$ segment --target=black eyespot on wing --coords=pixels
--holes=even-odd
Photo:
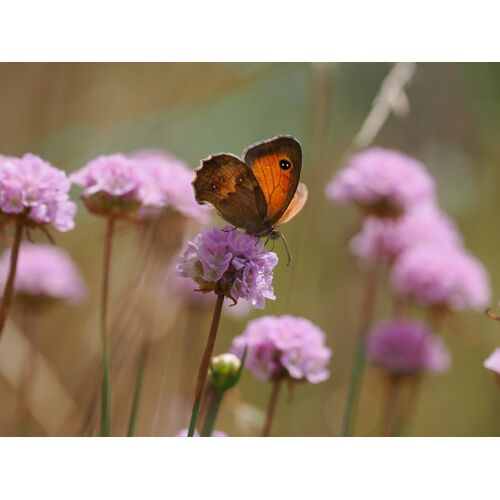
[[[291,168],[291,163],[287,160],[283,159],[279,161],[279,165],[282,170],[287,170]]]

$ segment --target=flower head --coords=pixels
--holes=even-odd
[[[405,320],[394,320],[389,322],[382,323],[373,328],[369,335],[367,343],[367,355],[370,360],[391,374],[402,375],[414,374],[428,371],[440,373],[446,370],[450,363],[450,357],[446,347],[440,338],[430,333],[426,326],[418,322]]]
[[[275,296],[272,288],[273,270],[279,260],[275,253],[264,250],[264,244],[257,238],[240,232],[229,226],[222,229],[216,228],[206,229],[187,245],[177,265],[177,270],[181,276],[194,279],[199,286],[200,290],[204,292],[214,291],[218,294],[224,294],[235,302],[241,298],[250,301],[255,308],[262,309],[266,299],[274,300]]]
[[[484,362],[483,366],[488,369],[500,374],[500,348],[496,348],[492,353]]]
[[[82,197],[87,207],[90,211],[99,215],[121,217],[128,217],[137,216],[138,211],[146,207],[162,207],[162,201],[160,192],[152,179],[147,173],[136,161],[128,158],[121,154],[114,154],[96,158],[70,176],[72,182],[84,188]]]
[[[364,219],[362,229],[350,242],[350,249],[358,257],[366,261],[392,261],[406,250],[422,243],[433,243],[442,245],[457,246],[462,245],[462,239],[452,220],[434,204],[425,204],[418,207],[397,219],[390,219],[371,216]]]
[[[333,352],[325,346],[325,333],[307,319],[286,315],[280,317],[270,316],[263,317],[249,322],[243,333],[234,339],[232,349],[240,358],[248,347],[246,365],[255,376],[264,380],[269,380],[285,377],[296,380],[306,380],[312,383],[318,383],[326,380],[329,376],[328,366]]]
[[[404,252],[396,261],[391,272],[391,282],[398,293],[411,297],[425,305],[445,308],[456,311],[467,309],[481,310],[489,303],[490,297],[489,279],[487,272],[481,263],[474,257],[461,248],[432,244],[421,244]]]
[[[16,294],[33,298],[59,300],[76,303],[82,300],[86,294],[84,282],[77,268],[69,256],[63,249],[50,245],[25,243],[21,245],[15,282],[15,290]],[[10,265],[10,248],[0,256],[0,289],[4,288]]]
[[[8,218],[22,217],[25,223],[31,226],[50,224],[58,230],[64,232],[73,229],[76,210],[76,204],[69,199],[70,182],[64,171],[54,167],[44,160],[33,154],[28,153],[19,158],[0,156],[0,211]]]
[[[196,202],[191,182],[193,178],[193,171],[186,166],[182,161],[164,152],[151,150],[153,151],[140,151],[135,153],[131,156],[151,178],[154,184],[159,191],[163,206],[172,208],[187,218],[195,220],[203,224],[208,222],[211,210],[209,206],[205,205],[201,205]]]
[[[417,204],[434,198],[434,184],[432,179],[421,162],[396,151],[375,147],[352,156],[349,160],[346,167],[336,174],[326,188],[325,193],[328,198],[340,203],[354,202],[358,204],[371,214],[384,217],[393,217],[398,216]]]

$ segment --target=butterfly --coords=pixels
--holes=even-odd
[[[291,136],[282,135],[254,144],[245,149],[241,159],[235,155],[226,153],[212,155],[201,161],[200,165],[195,171],[193,185],[197,202],[201,204],[209,203],[214,206],[220,216],[233,226],[243,229],[249,234],[260,238],[265,237],[272,240],[282,237],[290,263],[291,256],[286,240],[278,228],[293,218],[305,205],[308,194],[306,185],[299,182],[302,163],[302,150],[299,142]]]

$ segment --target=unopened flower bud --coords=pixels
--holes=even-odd
[[[224,391],[233,387],[238,381],[241,369],[241,361],[236,355],[229,353],[225,353],[220,355],[219,355],[212,358],[209,375],[214,386],[218,389]]]

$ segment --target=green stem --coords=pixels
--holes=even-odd
[[[365,365],[365,345],[366,333],[372,322],[375,306],[377,289],[378,273],[376,267],[368,271],[365,293],[361,312],[360,323],[354,357],[353,364],[344,415],[342,435],[347,436],[351,435],[352,429],[357,411],[358,402]]]
[[[100,321],[100,327],[103,353],[102,374],[101,401],[101,436],[111,436],[111,398],[110,355],[109,342],[107,330],[107,320],[108,302],[112,245],[114,225],[115,221],[113,217],[109,217],[107,221],[106,232],[104,242],[101,296]]]
[[[281,378],[276,378],[273,382],[271,393],[268,403],[265,420],[261,434],[262,437],[269,437],[271,428],[273,422],[278,399],[280,389],[282,380]]]
[[[219,323],[224,299],[224,294],[218,294],[214,310],[208,338],[203,355],[198,373],[195,391],[195,394],[191,417],[188,432],[188,437],[193,437],[196,428],[196,424],[200,408],[201,399],[214,347]]]
[[[15,280],[18,260],[20,247],[21,245],[23,229],[23,221],[17,221],[16,224],[14,239],[10,255],[10,261],[9,274],[3,291],[2,302],[0,308],[0,337],[2,335],[10,309],[11,303],[13,298],[15,287]]]
[[[139,362],[136,378],[135,388],[134,393],[131,410],[127,435],[130,437],[134,436],[139,410],[143,385],[144,376],[145,372],[145,368],[149,350],[148,347],[144,346],[141,355]]]
[[[210,403],[204,425],[202,431],[202,437],[211,437],[213,432],[218,414],[222,401],[224,393],[225,392],[221,391],[214,387]]]

